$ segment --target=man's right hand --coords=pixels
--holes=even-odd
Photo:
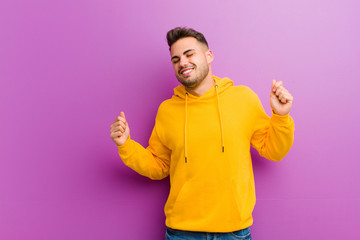
[[[110,136],[117,146],[120,146],[124,144],[129,137],[130,133],[129,125],[128,124],[126,120],[124,112],[121,112],[119,116],[116,118],[114,122],[111,126],[111,134]]]

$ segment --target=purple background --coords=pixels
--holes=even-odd
[[[270,115],[269,94],[272,79],[282,80],[296,99],[291,114],[295,121],[295,141],[292,149],[282,163],[270,162],[252,151],[257,194],[257,202],[254,213],[253,238],[257,240],[338,239],[356,239],[359,234],[360,163],[358,155],[359,136],[360,28],[359,2],[355,0],[251,1],[221,0],[211,1],[179,1],[159,0],[153,1],[75,0],[1,0],[0,8],[0,240],[122,239],[137,240],[143,239],[156,240],[163,239],[165,230],[163,209],[169,189],[168,178],[160,181],[152,181],[137,174],[123,164],[109,135],[109,127],[120,111],[125,111],[131,130],[131,137],[146,147],[159,103],[171,96],[178,83],[173,72],[165,37],[167,30],[177,26],[190,26],[204,33],[214,53],[213,73],[221,77],[230,77],[235,83],[250,86],[259,96],[266,110]]]

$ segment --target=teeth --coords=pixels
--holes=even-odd
[[[182,73],[182,74],[186,74],[192,71],[192,69],[188,69],[190,70],[187,70],[183,72]]]

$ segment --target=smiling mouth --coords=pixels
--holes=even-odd
[[[185,76],[187,76],[191,74],[191,72],[195,69],[192,67],[190,68],[185,68],[180,71],[180,75]]]

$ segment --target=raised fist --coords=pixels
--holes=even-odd
[[[121,112],[119,116],[115,119],[114,123],[110,126],[111,131],[111,135],[110,136],[117,146],[120,146],[124,144],[129,137],[130,133],[129,125],[128,124],[126,120],[124,112]]]

